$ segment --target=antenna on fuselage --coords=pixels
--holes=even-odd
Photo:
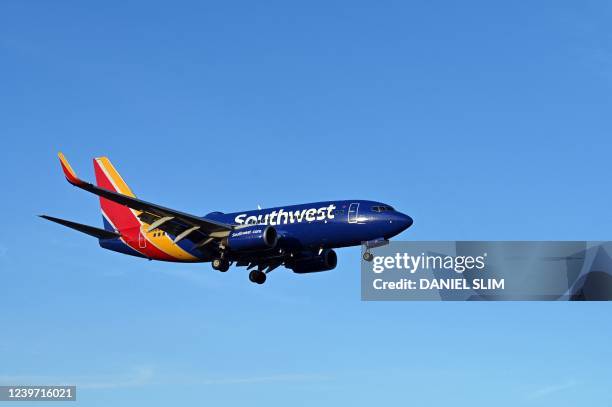
[[[258,203],[257,208],[259,210],[261,210],[262,209],[260,205]]]

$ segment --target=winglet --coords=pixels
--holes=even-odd
[[[78,185],[83,184],[83,183],[84,182],[79,179],[74,171],[63,154],[63,153],[59,152],[58,155],[62,169],[68,182],[69,182],[74,185]]]

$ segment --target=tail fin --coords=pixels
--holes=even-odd
[[[100,203],[105,229],[114,232],[121,232],[127,229],[140,228],[141,223],[132,209],[109,200],[105,198],[100,197]],[[129,187],[107,157],[94,158],[93,162],[97,186],[112,191],[132,197],[136,197]]]

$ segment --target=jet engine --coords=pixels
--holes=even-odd
[[[334,250],[330,249],[327,249],[322,251],[320,255],[313,254],[301,256],[287,263],[287,267],[300,274],[318,272],[331,270],[335,268],[337,264],[337,256]]]
[[[254,225],[235,230],[231,232],[226,241],[226,246],[233,251],[254,251],[270,249],[274,248],[276,246],[278,239],[277,231],[271,226],[261,225]]]

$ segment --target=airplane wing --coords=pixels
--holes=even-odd
[[[150,225],[147,230],[161,229],[175,236],[175,242],[187,237],[202,246],[217,238],[225,238],[234,227],[231,225],[199,217],[151,203],[119,193],[105,189],[79,179],[63,154],[59,152],[58,156],[65,176],[69,183],[94,194],[141,212],[138,216],[142,221]]]

